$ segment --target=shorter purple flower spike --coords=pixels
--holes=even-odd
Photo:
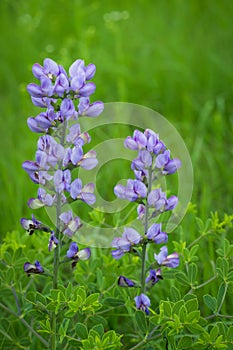
[[[91,255],[91,251],[90,248],[85,248],[79,251],[78,246],[76,242],[72,242],[70,245],[69,249],[67,252],[67,258],[71,259],[73,260],[72,264],[72,268],[74,268],[79,260],[87,260],[89,259]]]
[[[146,235],[149,240],[153,240],[156,244],[166,243],[168,241],[168,237],[166,233],[161,231],[162,227],[162,223],[158,224],[155,223],[151,225],[146,234]]]
[[[155,259],[158,263],[160,265],[172,268],[175,268],[179,266],[179,256],[177,252],[171,253],[173,254],[168,255],[168,250],[166,246],[162,246],[164,247],[161,247],[159,254],[154,254],[154,257]]]
[[[163,279],[163,278],[161,274],[161,270],[160,268],[156,270],[150,270],[149,276],[146,279],[146,283],[151,285],[152,286],[158,282],[159,282],[159,280]]]
[[[135,297],[134,299],[136,304],[136,308],[139,310],[140,310],[144,311],[148,316],[149,314],[149,309],[148,309],[150,306],[150,300],[146,295],[142,293],[141,295]]]
[[[134,282],[126,277],[124,276],[119,276],[118,281],[118,286],[125,287],[133,287],[135,286],[135,282]]]
[[[34,265],[29,262],[26,262],[24,265],[24,270],[27,274],[29,276],[32,274],[40,274],[44,272],[44,270],[39,261],[36,260],[34,264]]]

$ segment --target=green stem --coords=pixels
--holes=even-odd
[[[56,215],[56,233],[55,231],[56,236],[59,241],[59,244],[55,247],[54,252],[53,274],[53,289],[57,289],[58,287],[58,276],[60,261],[60,246],[61,238],[60,225],[60,221],[59,217],[61,213],[62,203],[62,194],[57,194]],[[57,346],[56,336],[57,320],[57,316],[54,310],[51,315],[51,328],[52,332],[51,339],[51,350],[56,350]],[[64,121],[61,132],[60,143],[64,147],[66,131],[67,123],[68,122]],[[58,169],[62,170],[62,163],[61,161],[58,165]]]
[[[141,279],[141,294],[145,292],[145,283],[146,265],[146,254],[147,242],[144,242],[142,248],[142,260]],[[146,201],[145,208],[145,215],[144,230],[144,234],[146,234],[148,230],[149,220],[149,208],[148,201]],[[148,192],[147,196],[148,198],[148,194],[151,192],[152,182],[152,165],[148,170]]]

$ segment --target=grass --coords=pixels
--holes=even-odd
[[[132,1],[90,1],[74,0],[68,1],[58,0],[55,7],[53,0],[44,1],[2,0],[0,6],[1,45],[2,53],[0,60],[2,73],[0,102],[2,133],[0,143],[0,176],[1,190],[0,233],[19,228],[19,217],[30,214],[26,204],[28,198],[36,194],[36,187],[31,183],[21,167],[23,161],[34,157],[37,136],[29,132],[26,123],[27,117],[40,112],[32,105],[25,86],[32,81],[31,67],[34,62],[42,62],[45,57],[50,57],[67,67],[77,58],[83,57],[86,63],[95,62],[97,69],[95,80],[97,90],[93,99],[100,99],[106,102],[117,101],[132,102],[152,108],[162,114],[177,128],[188,148],[192,159],[195,178],[193,199],[200,217],[206,218],[210,211],[232,212],[232,181],[231,170],[232,148],[232,64],[233,48],[232,43],[233,27],[232,23],[233,3],[229,1],[212,1],[178,0],[164,1],[160,0]],[[106,191],[114,185],[113,178],[106,176],[106,169],[102,170]],[[121,136],[121,129],[114,129],[114,137]],[[109,136],[107,130],[101,130],[104,139]],[[111,165],[113,172],[117,170],[116,162]],[[97,176],[100,183],[101,171]]]

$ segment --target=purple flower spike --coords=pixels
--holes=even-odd
[[[146,279],[146,283],[152,286],[158,282],[160,282],[158,281],[164,278],[161,275],[161,269],[156,269],[158,270],[150,270],[149,276]]]
[[[40,274],[44,272],[44,270],[39,261],[36,260],[34,264],[29,263],[31,262],[26,262],[24,265],[24,270],[29,277],[32,274]]]
[[[134,299],[136,304],[136,308],[139,310],[140,310],[144,311],[148,316],[149,314],[149,309],[148,309],[150,306],[150,300],[146,295],[142,293],[141,295],[135,297]]]
[[[168,237],[166,233],[161,231],[162,226],[161,222],[160,224],[158,224],[154,223],[156,224],[152,224],[148,230],[146,235],[149,240],[153,240],[156,244],[165,243],[168,241]]]
[[[168,250],[166,246],[163,246],[160,250],[159,254],[154,254],[154,259],[159,263],[157,264],[172,268],[175,268],[179,266],[179,257],[178,253],[175,252],[169,255],[168,254]]]
[[[133,287],[135,286],[135,282],[134,282],[126,277],[124,276],[119,276],[118,281],[118,286],[125,287]]]

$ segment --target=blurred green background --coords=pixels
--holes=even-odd
[[[19,228],[19,218],[30,213],[26,205],[28,198],[36,194],[36,186],[29,181],[28,177],[21,167],[22,161],[34,158],[37,135],[30,132],[26,124],[27,117],[36,115],[41,111],[33,106],[26,90],[27,84],[34,80],[31,71],[32,65],[36,62],[42,63],[45,57],[50,57],[67,68],[76,58],[83,58],[87,64],[92,62],[98,67],[94,81],[97,87],[96,92],[92,99],[107,102],[132,102],[152,108],[166,117],[177,129],[186,143],[192,159],[195,178],[193,198],[199,216],[204,218],[212,211],[232,213],[232,152],[233,112],[232,103],[233,81],[233,2],[229,0],[158,0],[118,1],[104,0],[100,1],[64,0],[0,0],[1,52],[0,60],[1,74],[0,114],[1,122],[0,153],[0,198],[1,202],[0,219],[0,233],[4,234],[8,230]],[[107,189],[113,177],[103,179]]]

